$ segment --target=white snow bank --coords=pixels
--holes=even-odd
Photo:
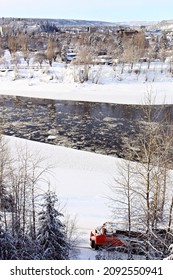
[[[173,92],[172,90],[173,86],[173,82],[161,82],[163,83],[156,82],[152,84],[136,82],[132,82],[128,83],[127,82],[104,84],[101,85],[97,84],[92,84],[88,83],[84,84],[72,83],[46,83],[40,82],[29,84],[26,79],[21,80],[11,81],[1,81],[0,88],[0,95],[14,95],[32,97],[39,98],[43,98],[63,100],[77,100],[82,101],[103,102],[125,104],[143,104],[147,93],[151,92],[155,99],[155,104],[173,104]]]
[[[159,104],[163,104],[163,102],[171,104],[173,103],[173,96],[172,87],[173,83],[172,70],[171,66],[169,62],[151,62],[149,66],[148,63],[135,63],[132,70],[130,64],[123,65],[119,64],[113,66],[105,65],[90,65],[87,71],[89,80],[83,83],[78,82],[81,71],[83,71],[84,66],[80,65],[66,64],[58,62],[54,62],[52,67],[45,63],[44,62],[41,68],[31,60],[29,68],[23,58],[21,53],[17,53],[19,62],[17,66],[10,55],[9,51],[5,51],[4,62],[1,63],[0,72],[0,95],[13,95],[26,96],[40,98],[44,98],[68,100],[90,101],[129,104],[139,104],[143,103],[146,93],[150,92],[156,98],[155,103]]]
[[[110,219],[110,209],[108,208],[106,196],[111,193],[109,186],[113,180],[116,172],[116,165],[120,160],[109,156],[105,156],[87,152],[80,151],[62,147],[47,144],[11,137],[5,136],[8,140],[10,149],[14,153],[17,146],[24,147],[33,154],[38,154],[38,150],[42,157],[46,157],[46,163],[54,166],[51,171],[54,175],[45,175],[46,180],[48,180],[52,189],[55,190],[60,200],[65,206],[66,211],[72,216],[77,215],[78,224],[81,232],[84,234],[84,239],[86,239],[85,246],[89,246],[89,235],[91,230],[97,226]],[[44,190],[48,188],[48,182],[43,186]]]

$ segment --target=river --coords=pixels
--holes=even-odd
[[[137,105],[128,105],[93,102],[71,101],[32,98],[15,96],[4,96],[0,96],[0,120],[3,127],[3,134],[62,146],[114,156],[123,156],[122,148],[122,144],[124,137],[130,137],[138,134],[141,128],[145,126],[146,119],[145,110],[145,106]],[[172,126],[173,114],[173,105],[166,105],[163,107],[158,105],[152,107],[152,114],[155,121],[159,121],[165,117],[170,120]]]

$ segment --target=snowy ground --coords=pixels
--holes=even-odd
[[[172,89],[173,81],[172,72],[173,74],[172,65],[168,62],[152,62],[148,67],[148,63],[134,64],[133,69],[130,69],[130,65],[126,64],[123,66],[120,64],[115,66],[99,65],[95,66],[91,65],[88,71],[89,82],[79,83],[80,72],[84,70],[84,66],[72,65],[70,64],[66,65],[62,63],[54,62],[53,67],[49,67],[45,62],[41,67],[31,62],[29,68],[19,53],[20,60],[20,64],[17,65],[13,64],[9,53],[6,51],[4,58],[5,64],[0,64],[0,95],[11,95],[30,96],[35,97],[66,100],[74,100],[118,103],[127,104],[143,104],[147,93],[152,93],[153,98],[155,98],[155,103],[173,103],[173,96]]]
[[[30,150],[36,154],[40,153],[42,157],[46,158],[46,164],[53,166],[51,170],[52,175],[45,175],[47,183],[43,183],[46,190],[49,182],[52,189],[55,190],[61,202],[65,206],[66,212],[72,216],[77,215],[77,222],[81,233],[82,231],[82,237],[84,238],[83,245],[89,246],[89,235],[91,230],[97,226],[110,219],[110,210],[107,204],[107,197],[111,192],[109,187],[113,182],[113,178],[116,173],[116,166],[120,160],[115,158],[96,154],[88,152],[79,151],[67,148],[21,139],[13,137],[6,137],[8,141],[11,150],[14,151],[19,146],[27,147],[28,150]]]
[[[84,84],[76,83],[52,83],[36,81],[32,81],[32,84],[29,84],[28,80],[23,79],[23,80],[10,81],[4,80],[0,82],[0,95],[13,95],[28,96],[38,98],[44,98],[64,100],[75,100],[86,101],[103,102],[125,104],[143,104],[145,101],[145,96],[150,91],[155,99],[155,103],[160,104],[166,103],[169,104],[173,104],[173,94],[172,90],[173,86],[173,81],[163,82],[148,83],[138,82],[122,82],[103,84],[98,84],[88,83]]]

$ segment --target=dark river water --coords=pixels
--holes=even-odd
[[[37,141],[83,150],[109,155],[118,156],[122,156],[122,139],[138,133],[141,126],[144,126],[146,121],[143,107],[139,105],[127,105],[93,102],[69,101],[64,101],[11,96],[0,96],[0,120],[3,126],[3,133],[5,134]],[[165,116],[170,119],[171,124],[173,119],[173,105],[166,105],[161,110],[161,106],[153,106],[152,111],[153,119],[157,115],[156,121],[160,121]]]

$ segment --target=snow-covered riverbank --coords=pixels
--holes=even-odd
[[[116,67],[104,65],[100,66],[91,66],[88,70],[89,80],[83,83],[79,82],[77,78],[82,70],[82,66],[74,65],[66,65],[62,63],[54,63],[53,67],[50,67],[46,64],[40,68],[34,65],[29,67],[29,69],[24,61],[17,69],[12,65],[12,69],[0,70],[0,95],[14,95],[27,96],[39,98],[44,98],[66,100],[74,100],[87,101],[132,104],[140,104],[144,103],[146,94],[151,93],[156,103],[161,104],[165,103],[169,104],[173,104],[173,94],[172,90],[173,80],[172,75],[169,68],[169,64],[165,63],[152,63],[148,70],[148,64],[136,65],[133,70],[129,73],[129,65],[125,65],[122,73],[122,65],[117,65]]]
[[[156,104],[173,104],[173,82],[169,82],[171,81],[161,83],[157,82],[152,84],[153,83],[122,83],[113,83],[100,85],[92,84],[65,83],[61,84],[57,83],[50,83],[38,82],[31,85],[28,84],[27,80],[23,80],[9,81],[2,81],[0,85],[0,95],[8,95],[23,96],[39,98],[44,98],[64,100],[69,100],[101,102],[115,103],[124,104],[143,104],[145,101],[145,97],[148,92],[152,93],[154,100]]]

